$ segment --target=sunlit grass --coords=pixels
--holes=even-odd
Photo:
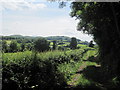
[[[4,64],[15,63],[19,62],[20,61],[24,61],[25,59],[29,60],[31,58],[32,54],[32,52],[30,51],[24,51],[26,52],[22,52],[10,53],[3,53],[2,55],[2,59]]]
[[[7,44],[10,44],[11,42],[11,40],[6,40]]]
[[[83,74],[77,75],[78,74],[74,74],[74,75],[70,77],[74,80],[68,81],[69,86],[70,85],[73,85],[74,87],[79,86],[79,85],[83,87],[91,85],[92,83],[94,83],[89,80],[85,78]]]

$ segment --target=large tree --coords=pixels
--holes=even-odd
[[[24,51],[25,49],[25,44],[26,43],[22,42],[21,47],[21,51]]]
[[[34,42],[34,46],[35,50],[41,52],[49,50],[49,43],[46,39],[42,38],[40,38]]]
[[[77,41],[75,37],[73,37],[71,38],[70,47],[72,49],[76,49],[77,47]]]
[[[18,46],[17,47],[17,42],[16,41],[12,41],[10,44],[10,52],[17,52]]]
[[[7,42],[3,40],[2,43],[2,50],[3,52],[7,52]]]
[[[71,16],[74,17],[79,20],[78,26],[78,30],[83,31],[85,33],[93,35],[96,42],[99,46],[100,55],[101,59],[101,64],[105,71],[107,75],[112,76],[118,75],[119,77],[120,69],[120,65],[119,67],[120,59],[120,31],[118,21],[120,18],[120,12],[119,7],[120,9],[120,3],[116,2],[117,3],[108,2],[110,3],[105,3],[87,2],[73,2],[71,5]]]
[[[56,40],[54,40],[53,43],[53,50],[55,50],[57,45],[56,42]]]

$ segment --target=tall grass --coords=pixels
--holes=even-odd
[[[22,52],[10,53],[3,53],[2,56],[3,61],[2,59],[3,62],[3,65],[7,65],[11,63],[15,63],[18,64],[19,62],[23,62],[27,60],[26,64],[27,63],[29,63],[28,60],[29,62],[32,56],[33,56],[31,51],[24,51],[26,52]]]

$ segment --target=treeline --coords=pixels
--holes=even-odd
[[[11,40],[9,44],[8,45],[7,41],[3,40],[2,43],[2,51],[6,53],[11,52],[26,51],[27,50],[31,51],[32,50],[36,50],[42,52],[48,50],[56,50],[54,49],[65,50],[62,48],[68,47],[66,48],[76,49],[77,47],[77,43],[76,38],[73,40],[71,40],[70,45],[62,47],[61,45],[61,47],[59,46],[57,49],[57,45],[60,45],[65,44],[62,42],[58,42],[55,40],[51,41],[51,42],[46,40],[45,38],[39,38],[39,39],[32,41],[28,43],[28,42],[25,41],[27,40],[21,40],[23,41],[19,42],[16,40]],[[50,43],[53,43],[53,46],[51,47],[50,48]]]
[[[70,42],[71,40],[71,38],[66,36],[50,36],[46,37],[36,36],[37,37],[32,36],[28,36],[16,35],[11,35],[9,36],[0,36],[0,39],[3,40],[17,40],[18,43],[20,43],[24,40],[25,43],[29,43],[33,42],[33,41],[38,39],[39,38],[44,38],[49,41],[54,40],[61,41]],[[88,45],[88,42],[86,41],[81,41],[81,40],[76,38],[77,42],[80,44]]]
[[[19,43],[15,40],[12,40],[8,45],[7,41],[3,40],[2,43],[2,52],[6,53],[11,52],[17,52],[21,51],[30,50],[30,52],[33,48],[33,44],[31,43],[27,43],[23,42]]]
[[[12,35],[8,36],[1,36],[0,38],[3,40],[7,40],[20,39],[37,39],[42,37],[40,36],[34,36],[36,37],[32,36],[28,36],[16,35]],[[44,37],[45,39],[50,40],[65,40],[70,42],[71,40],[71,38],[66,36],[47,36],[49,37]],[[79,39],[77,39],[77,41],[82,41]]]
[[[77,44],[81,44],[88,45],[88,42],[83,42],[80,40],[73,37],[74,38],[71,38],[63,36],[55,36],[48,38],[47,36],[47,39],[42,37],[34,37],[24,36],[26,37],[19,35],[15,35],[13,36],[4,36],[0,37],[2,38],[2,52],[6,53],[13,52],[22,52],[27,50],[31,51],[32,50],[42,51],[51,50],[57,50],[55,49],[60,50],[73,49],[77,49],[81,48],[77,46]],[[45,50],[42,50],[43,49]]]

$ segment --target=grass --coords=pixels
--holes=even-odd
[[[4,53],[2,54],[3,64],[6,65],[12,63],[18,63],[20,60],[21,62],[27,59],[28,60],[31,58],[32,54],[32,52],[30,51],[24,51],[26,52],[22,52],[10,53]]]
[[[84,48],[83,47],[85,48],[88,47],[87,45],[79,44],[76,46]]]
[[[73,88],[73,86],[76,87],[80,85],[83,87],[90,85],[92,82],[89,80],[85,78],[83,74],[78,75],[76,74],[75,74],[70,77],[74,80],[68,81],[68,84],[72,86]]]
[[[80,61],[76,62],[72,61],[68,64],[67,63],[61,64],[60,64],[58,68],[60,72],[64,73],[64,75],[67,81],[68,85],[69,85],[74,82],[73,86],[77,86],[79,84],[84,85],[89,83],[87,82],[92,82],[90,81],[83,76],[83,74],[79,75],[77,73],[81,67],[81,70],[88,66],[94,65],[98,65],[94,62],[93,62],[85,61],[87,62]],[[74,77],[75,79],[77,75],[77,80],[74,80]]]
[[[10,44],[11,42],[11,40],[6,40],[7,44]]]

